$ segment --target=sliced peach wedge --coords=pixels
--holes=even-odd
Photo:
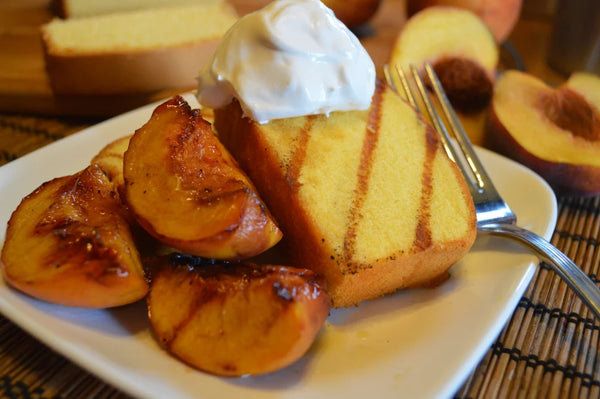
[[[147,299],[150,322],[160,344],[173,355],[194,367],[213,374],[224,376],[256,375],[272,372],[287,366],[302,357],[311,346],[329,313],[330,301],[323,280],[310,270],[283,266],[214,262],[207,264],[197,264],[198,259],[185,255],[155,258],[148,265],[151,284]]]
[[[111,181],[115,184],[118,191],[122,194],[124,189],[123,164],[124,154],[128,147],[132,135],[128,135],[117,139],[108,144],[97,153],[91,160],[91,164],[96,164],[101,168]]]
[[[527,166],[545,178],[558,193],[577,195],[592,195],[600,193],[600,77],[591,74],[581,73],[573,74],[566,83],[555,89],[532,75],[517,71],[508,71],[497,81],[493,96],[487,137],[489,147]]]
[[[90,308],[103,308],[123,305],[139,300],[146,295],[148,288],[139,253],[136,248],[128,222],[127,212],[121,202],[113,184],[97,165],[92,165],[84,170],[71,176],[59,177],[43,184],[32,193],[24,198],[9,220],[5,242],[2,252],[2,270],[5,280],[12,286],[36,298],[63,305]]]
[[[183,252],[204,257],[222,259],[235,259],[252,257],[274,246],[281,238],[282,234],[251,182],[213,133],[211,125],[201,117],[198,110],[192,110],[182,97],[177,96],[158,106],[147,123],[134,133],[124,157],[125,201],[140,225],[149,233],[163,243]]]

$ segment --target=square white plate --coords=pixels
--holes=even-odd
[[[220,378],[194,370],[173,358],[160,348],[150,331],[144,302],[110,310],[90,310],[64,307],[41,302],[13,290],[0,278],[0,312],[52,348],[113,385],[136,397],[159,398],[221,398],[225,397],[264,398],[364,398],[375,394],[377,398],[444,398],[452,396],[485,353],[509,318],[531,279],[538,260],[515,245],[500,238],[480,237],[468,255],[451,269],[452,278],[437,288],[408,290],[380,299],[366,302],[355,308],[333,310],[312,348],[302,359],[285,369],[265,376],[240,378]],[[16,160],[0,168],[0,242],[4,242],[6,222],[23,197],[47,180],[83,169],[102,147],[116,138],[130,134],[147,121],[156,104],[152,104],[91,127]],[[520,225],[549,239],[555,226],[557,211],[555,195],[542,179],[521,165],[486,150],[477,150],[501,193],[518,215]],[[185,96],[192,106],[198,106],[192,94]]]

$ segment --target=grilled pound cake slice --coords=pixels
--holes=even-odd
[[[446,155],[433,128],[391,89],[382,82],[378,82],[370,110],[365,111],[333,112],[328,116],[320,115],[281,119],[261,125],[245,117],[237,101],[215,111],[215,127],[223,144],[228,148],[253,181],[282,228],[292,263],[305,266],[325,276],[334,307],[346,307],[404,288],[424,284],[442,275],[469,250],[476,236],[476,218],[473,202],[462,176],[454,163]]]

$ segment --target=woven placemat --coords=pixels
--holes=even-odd
[[[72,119],[63,119],[26,116],[7,114],[0,114],[0,166],[17,158],[78,131],[86,127],[95,122],[95,121]]]
[[[516,309],[511,319],[461,391],[457,394],[457,398],[600,398],[599,324],[590,312],[558,276],[542,263]],[[597,283],[600,264],[600,197],[586,198],[560,198],[557,224],[551,242],[565,253]]]
[[[600,358],[598,350],[600,335],[599,325],[582,303],[552,271],[542,264],[504,329],[464,385],[455,396],[462,398],[600,398]],[[0,396],[10,398],[128,398],[124,394],[79,367],[39,342],[4,317],[0,315]],[[568,255],[594,280],[598,279],[600,263],[600,197],[586,198],[560,198],[557,226],[551,242]],[[25,154],[84,128],[95,121],[71,120],[0,114],[0,166]]]

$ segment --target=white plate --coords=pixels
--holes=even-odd
[[[275,397],[298,398],[364,398],[375,394],[379,398],[442,398],[451,396],[481,359],[510,316],[532,277],[537,261],[515,245],[499,238],[480,237],[468,255],[451,269],[451,279],[435,289],[408,290],[377,300],[369,301],[356,308],[334,310],[308,354],[290,367],[266,376],[234,379],[218,378],[189,368],[160,349],[150,332],[144,302],[111,310],[91,310],[63,307],[38,301],[12,290],[0,279],[0,312],[46,344],[111,384],[136,397],[169,398]],[[152,104],[92,127],[16,160],[0,168],[0,242],[4,241],[6,222],[22,198],[44,181],[82,169],[103,146],[114,139],[131,133],[148,119],[156,104]],[[547,184],[526,168],[486,150],[478,150],[501,193],[518,214],[521,225],[549,239],[555,224],[557,211],[555,197]],[[195,106],[193,95],[185,98]]]

